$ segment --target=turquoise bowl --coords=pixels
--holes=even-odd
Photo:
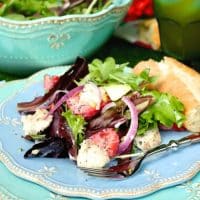
[[[68,15],[60,17],[50,17],[28,21],[16,21],[3,18],[0,18],[0,71],[12,74],[21,75],[28,75],[41,69],[53,66],[64,65],[73,63],[77,56],[82,56],[86,57],[90,55],[94,52],[107,41],[121,21],[126,13],[131,0],[114,0],[113,4],[108,8],[97,13],[85,15]]]

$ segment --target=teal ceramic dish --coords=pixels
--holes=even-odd
[[[68,15],[60,17],[50,17],[28,21],[16,21],[7,19],[0,17],[0,71],[13,74],[30,74],[34,72],[47,67],[73,63],[77,56],[83,56],[87,57],[97,50],[102,45],[103,45],[112,34],[126,13],[131,0],[114,0],[113,4],[106,9],[94,14],[84,15]]]

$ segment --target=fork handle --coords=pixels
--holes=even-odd
[[[163,152],[169,150],[176,150],[180,147],[193,144],[193,143],[197,143],[200,142],[200,133],[194,133],[196,134],[192,134],[182,138],[178,140],[170,140],[168,144],[161,144],[160,146],[156,147],[149,151],[145,154],[145,157],[148,156],[158,153]]]

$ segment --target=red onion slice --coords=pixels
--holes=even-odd
[[[58,94],[62,93],[66,94],[69,92],[66,90],[57,90],[52,96],[46,103],[41,105],[40,107],[39,105],[39,108],[44,109],[49,109],[50,106],[54,101],[57,95]]]
[[[126,150],[133,140],[137,132],[138,126],[138,113],[136,108],[132,101],[127,97],[123,97],[122,99],[124,102],[128,107],[130,111],[131,115],[131,121],[129,129],[127,133],[123,138],[122,142],[119,144],[119,148],[118,153],[121,154]]]
[[[53,114],[65,101],[72,96],[75,95],[81,91],[82,91],[83,87],[84,86],[79,86],[71,90],[63,96],[62,97],[55,105],[51,110],[50,109],[49,115]]]

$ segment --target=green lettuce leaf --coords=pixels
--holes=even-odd
[[[169,94],[165,93],[161,93],[157,91],[147,91],[142,94],[144,95],[152,95],[155,99],[155,103],[150,106],[140,115],[139,120],[139,125],[138,134],[141,135],[145,133],[148,130],[155,127],[159,124],[161,124],[165,126],[170,128],[171,127],[175,124],[180,128],[185,120],[185,117],[183,113],[184,109],[184,107],[182,103],[175,97]]]
[[[79,145],[81,144],[84,138],[84,134],[86,122],[82,116],[78,115],[74,115],[71,110],[66,110],[66,111],[62,113],[62,115],[66,120],[69,126],[70,127],[75,140],[76,144]]]

